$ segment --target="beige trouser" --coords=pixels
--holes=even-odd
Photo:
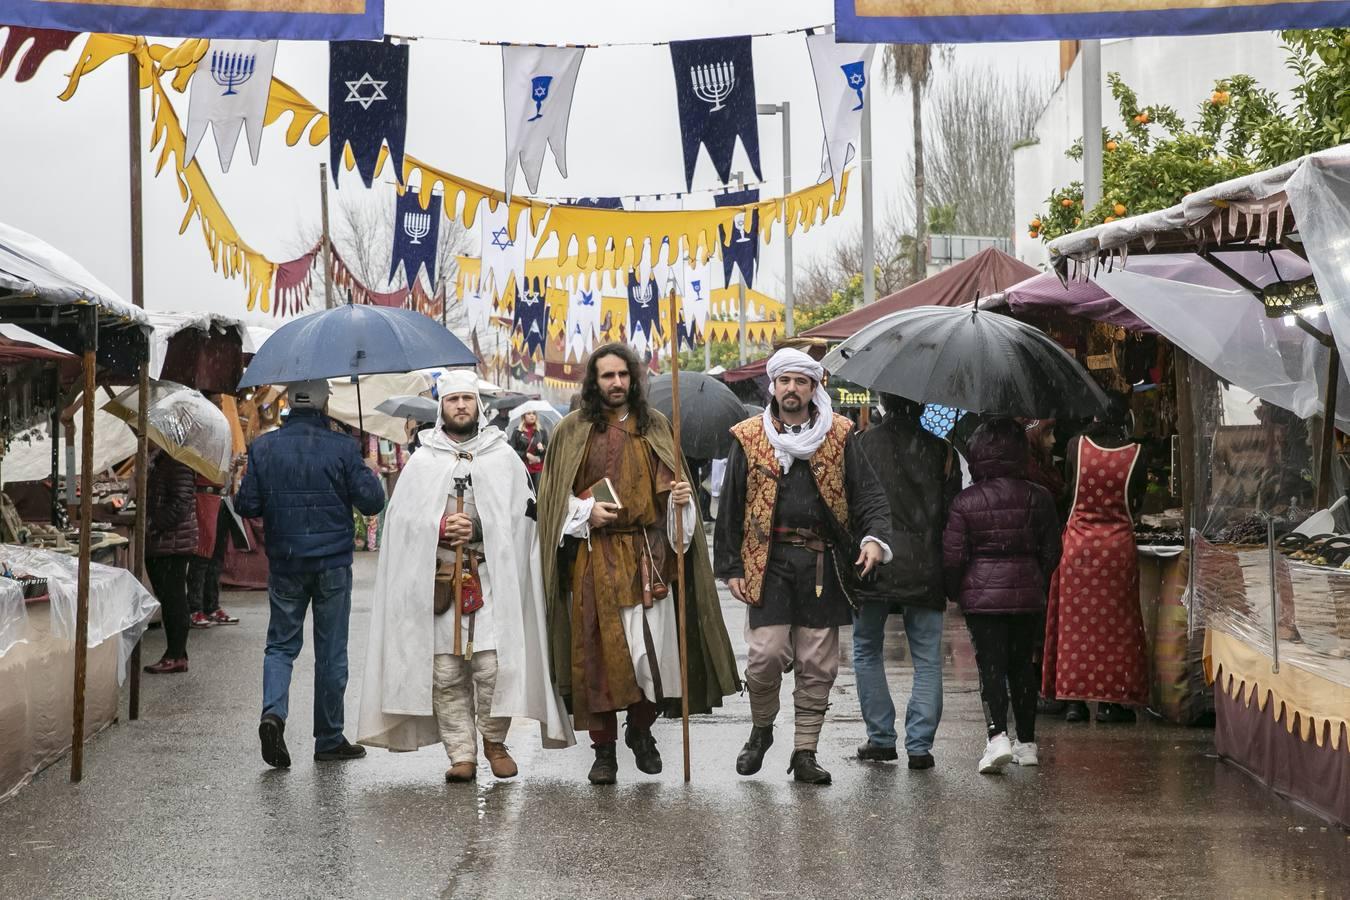
[[[477,762],[477,741],[475,725],[486,741],[503,742],[509,729],[511,717],[491,717],[491,712],[497,669],[497,658],[494,650],[475,652],[470,660],[448,654],[435,654],[433,662],[433,710],[447,754],[453,764]]]
[[[829,693],[839,670],[839,636],[837,627],[813,628],[784,625],[763,626],[753,629],[747,624],[745,634],[748,645],[746,680],[754,726],[773,725],[780,708],[779,695],[783,674],[790,669],[794,674],[795,737],[794,750],[815,750],[829,702]]]

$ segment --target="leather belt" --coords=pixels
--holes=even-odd
[[[196,489],[196,493],[214,495],[221,495],[225,493],[224,489],[220,487],[210,486],[198,486]]]
[[[823,595],[826,553],[832,545],[810,529],[800,528],[774,527],[772,531],[772,543],[804,548],[816,553],[816,568],[815,591],[818,598]]]

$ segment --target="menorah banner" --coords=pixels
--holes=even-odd
[[[722,185],[729,182],[736,138],[740,137],[756,177],[760,177],[759,146],[754,77],[750,36],[671,42],[670,49],[675,80],[687,186],[691,189],[700,145],[705,145]]]
[[[256,165],[259,156],[266,110],[277,47],[277,41],[214,40],[192,77],[186,133],[188,158],[193,159],[209,123],[216,139],[221,170],[228,173],[241,128],[246,129],[252,162]]]
[[[208,38],[318,40],[370,40],[384,37],[384,0],[58,0],[4,0],[0,5],[0,23],[70,31]]]
[[[1268,0],[1090,0],[842,0],[835,0],[837,41],[859,43],[967,43],[1221,33],[1344,26],[1350,23],[1350,3],[1345,0],[1307,0],[1303,2],[1272,2]]]
[[[421,207],[418,191],[408,190],[397,198],[393,234],[393,247],[389,279],[394,282],[399,264],[403,265],[407,284],[411,286],[417,283],[420,268],[425,269],[428,283],[434,289],[436,285],[437,269],[436,270],[442,198],[439,194],[431,194],[426,210]]]

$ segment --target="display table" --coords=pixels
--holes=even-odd
[[[1280,671],[1274,672],[1269,653],[1219,629],[1206,632],[1205,672],[1213,682],[1216,708],[1216,747],[1218,754],[1278,793],[1343,826],[1350,826],[1350,680],[1350,660],[1330,658],[1294,641],[1280,640]]]
[[[78,561],[61,553],[24,546],[0,545],[0,562],[14,573],[47,579],[48,601],[25,603],[18,581],[0,577],[0,801],[12,795],[35,775],[71,749]],[[128,658],[160,604],[129,571],[92,562],[90,572],[85,723],[87,737],[112,723],[117,716],[119,687],[126,675]]]

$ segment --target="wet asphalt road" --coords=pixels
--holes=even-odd
[[[836,779],[830,788],[797,785],[784,773],[792,739],[783,724],[761,774],[747,780],[734,774],[733,759],[749,728],[745,697],[733,697],[719,714],[692,722],[693,784],[681,782],[679,722],[659,722],[656,732],[666,763],[662,776],[642,776],[621,746],[619,785],[595,789],[584,780],[592,756],[585,746],[544,754],[532,727],[513,728],[510,744],[523,772],[514,782],[494,782],[483,765],[477,787],[444,784],[445,757],[439,746],[400,756],[377,750],[362,762],[315,764],[311,759],[312,656],[307,648],[297,663],[288,736],[295,763],[290,771],[271,771],[259,759],[256,736],[266,601],[264,593],[227,594],[226,606],[243,624],[191,633],[191,673],[145,679],[142,720],[115,724],[88,745],[84,783],[71,786],[67,761],[56,764],[0,808],[0,897],[895,897],[1302,897],[1350,895],[1350,838],[1213,759],[1210,731],[1160,725],[1076,725],[1040,720],[1041,767],[991,777],[976,774],[983,727],[969,645],[958,618],[949,617],[944,719],[935,751],[939,767],[926,772],[850,759],[863,734],[847,658],[822,740],[820,758]],[[357,554],[347,722],[355,722],[375,557]],[[897,638],[888,649],[893,694],[907,697],[909,673]],[[729,630],[743,659],[742,612],[724,595]],[[146,639],[147,661],[163,652],[162,631]]]

